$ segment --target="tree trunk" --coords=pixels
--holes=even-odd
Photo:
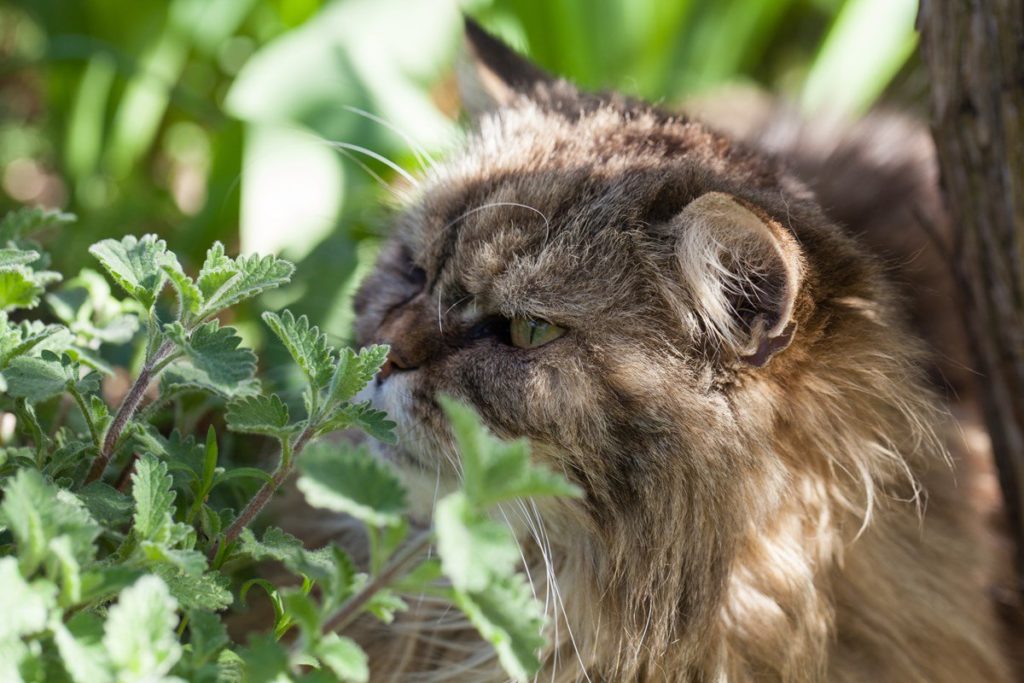
[[[937,147],[944,194],[955,228],[954,272],[960,289],[963,318],[979,378],[980,399],[997,465],[1009,528],[1016,543],[1017,592],[1024,590],[1024,348],[1024,0],[921,0],[918,18],[922,57],[929,71],[933,133]]]

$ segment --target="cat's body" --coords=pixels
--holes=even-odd
[[[1009,681],[989,596],[986,533],[955,479],[935,430],[943,423],[926,377],[927,361],[875,256],[830,218],[842,207],[854,234],[893,222],[874,205],[868,189],[902,166],[885,164],[851,192],[850,207],[826,206],[772,154],[787,154],[785,146],[760,151],[756,134],[742,146],[696,123],[622,99],[580,95],[564,82],[552,81],[471,27],[483,83],[503,107],[485,118],[462,154],[429,174],[357,299],[359,341],[392,343],[392,361],[371,397],[398,421],[401,445],[385,454],[431,497],[438,482],[453,476],[451,441],[433,397],[442,391],[471,402],[498,435],[530,437],[536,456],[583,487],[587,498],[509,511],[538,593],[548,599],[553,644],[538,681],[836,681],[841,683]],[[423,602],[406,622],[366,633],[375,680],[503,680],[490,648],[442,607]],[[564,327],[563,337],[522,349],[509,342],[508,321],[525,317]],[[814,175],[810,154],[803,170]]]

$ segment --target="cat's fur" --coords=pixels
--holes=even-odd
[[[786,168],[784,146],[758,151],[756,134],[743,146],[691,120],[619,97],[583,94],[529,64],[479,30],[469,26],[480,82],[497,109],[483,117],[461,153],[428,173],[398,220],[390,243],[356,298],[358,341],[393,345],[391,372],[370,394],[399,423],[400,446],[385,453],[429,499],[457,474],[451,439],[434,398],[441,391],[470,402],[499,436],[530,438],[536,457],[582,486],[586,498],[508,510],[540,597],[548,599],[552,645],[538,681],[677,681],[998,682],[1010,680],[988,595],[985,532],[958,490],[936,428],[943,419],[928,383],[926,359],[879,262],[854,235],[906,215],[916,188],[880,207],[870,191],[900,177],[894,168],[917,174],[916,160],[879,164],[876,179],[839,164],[851,187],[815,182],[820,197]],[[503,680],[491,651],[462,622],[424,602],[417,605],[410,621],[367,637],[376,680]],[[564,338],[527,351],[509,344],[504,320],[517,314],[548,320],[568,329]],[[798,169],[814,181],[815,159],[809,152]]]

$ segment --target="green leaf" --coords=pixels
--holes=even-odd
[[[85,507],[71,493],[57,488],[43,479],[36,470],[22,469],[3,487],[3,502],[0,506],[0,520],[7,528],[15,540],[21,568],[29,576],[52,552],[49,545],[51,540],[63,535],[69,537],[71,554],[80,562],[90,561],[95,555],[94,541],[100,530]]]
[[[256,561],[280,561],[286,568],[295,573],[319,580],[330,578],[335,569],[335,563],[332,557],[323,550],[313,551],[306,549],[301,540],[275,527],[268,527],[264,532],[261,540],[257,541],[253,532],[249,529],[243,530],[240,539],[239,552],[249,556]]]
[[[483,590],[494,575],[511,575],[521,557],[518,548],[508,527],[490,519],[473,507],[465,494],[461,491],[450,494],[437,503],[435,511],[435,524],[437,536],[437,546],[444,571],[455,587],[464,590]]]
[[[30,250],[14,249],[4,249],[0,248],[0,270],[10,266],[27,265],[32,263],[37,260],[40,256],[38,252]]]
[[[0,311],[0,369],[2,369],[14,358],[28,353],[35,347],[51,336],[65,329],[57,325],[44,325],[36,321],[11,324],[8,320],[6,312]]]
[[[31,583],[26,582],[19,570],[18,563],[13,557],[0,558],[0,584],[3,588],[0,592],[0,613],[3,617],[0,621],[0,642],[8,639],[40,632],[46,628],[50,610],[55,606],[56,588],[52,583],[42,580],[38,580]]]
[[[63,225],[73,223],[76,219],[75,215],[51,209],[44,209],[40,207],[23,207],[17,210],[7,213],[0,222],[0,245],[18,241],[30,233],[50,225]]]
[[[451,428],[459,449],[463,470],[463,489],[474,505],[485,506],[520,497],[553,496],[582,496],[582,491],[551,471],[529,463],[529,444],[523,439],[505,443],[490,434],[476,413],[469,407],[446,396],[439,396],[438,400],[451,422]]]
[[[255,373],[257,359],[252,350],[239,346],[241,340],[230,327],[221,327],[217,320],[200,325],[189,335],[179,322],[165,326],[165,331],[170,339],[183,351],[194,372],[182,372],[182,368],[173,366],[167,371],[185,381],[225,396],[234,396],[251,391],[251,381]]]
[[[114,666],[119,673],[119,679],[136,681],[157,680],[168,673],[181,656],[182,650],[175,633],[178,618],[176,614],[178,603],[171,595],[165,583],[157,576],[143,576],[134,585],[122,591],[117,604],[110,608],[105,625],[104,643]]]
[[[359,427],[369,435],[383,442],[394,444],[397,440],[394,430],[396,423],[389,419],[386,412],[373,408],[371,403],[368,401],[363,403],[352,405],[347,411],[351,418],[353,424]]]
[[[318,327],[310,325],[308,318],[304,315],[297,319],[286,309],[280,316],[272,312],[264,312],[262,318],[280,340],[306,376],[312,387],[321,388],[330,382],[335,366],[335,353],[328,342],[326,335],[321,333]]]
[[[335,633],[328,633],[322,637],[315,650],[316,657],[339,678],[348,683],[366,683],[369,679],[369,668],[367,655],[354,641],[348,638],[342,637]]]
[[[151,570],[165,582],[171,595],[186,609],[221,610],[231,605],[234,600],[228,588],[230,581],[228,577],[218,572],[209,572],[202,574],[195,574],[183,571],[171,564],[156,564]]]
[[[202,609],[189,610],[189,628],[192,660],[195,667],[200,666],[218,654],[229,642],[227,631],[219,616],[212,612]]]
[[[166,251],[166,243],[153,235],[145,235],[141,240],[129,235],[119,240],[107,239],[93,245],[89,250],[92,255],[97,258],[118,285],[132,298],[141,303],[146,310],[151,310],[166,281],[166,276],[161,267]]]
[[[76,494],[97,521],[109,527],[117,527],[131,519],[133,505],[132,500],[129,496],[117,490],[104,482],[96,481],[87,485]]]
[[[206,257],[197,278],[197,285],[204,300],[213,294],[237,273],[237,268],[233,259],[226,255],[224,245],[217,240],[207,251]]]
[[[285,614],[293,623],[297,624],[308,642],[315,642],[319,640],[321,631],[320,624],[320,616],[317,607],[312,598],[300,589],[290,588],[279,591],[285,610]]]
[[[241,650],[240,654],[245,663],[245,680],[249,683],[278,683],[289,680],[289,664],[287,652],[282,645],[275,641],[271,635],[261,635],[250,638],[248,646]]]
[[[150,567],[156,567],[158,563],[169,565],[179,572],[193,576],[200,576],[207,569],[207,562],[204,554],[195,550],[175,548],[167,544],[148,541],[142,541],[139,546],[143,556],[151,563]]]
[[[224,649],[219,653],[216,665],[217,670],[217,674],[215,683],[246,683],[245,670],[245,664],[242,658],[232,650]]]
[[[68,382],[67,372],[59,360],[21,356],[14,359],[4,371],[4,377],[8,385],[8,393],[12,396],[25,399],[30,403],[39,403],[64,392]]]
[[[335,372],[331,379],[326,400],[327,403],[348,401],[353,397],[373,379],[387,358],[389,347],[385,345],[373,345],[360,350],[358,354],[350,349],[346,349],[341,352]]]
[[[299,461],[301,475],[297,485],[311,505],[351,515],[372,526],[389,526],[399,524],[406,506],[405,490],[397,476],[388,466],[373,457],[363,448],[353,450],[341,445],[321,441],[307,447]]]
[[[394,615],[409,608],[405,601],[393,592],[387,589],[381,589],[372,595],[365,605],[365,610],[369,612],[384,623],[391,623],[394,619]]]
[[[11,266],[4,268],[0,268],[0,310],[10,310],[18,308],[33,308],[38,305],[40,295],[44,292],[44,288],[38,281],[33,271],[26,266]]]
[[[168,472],[168,464],[158,461],[153,455],[145,454],[136,463],[132,479],[132,495],[135,502],[134,529],[141,539],[154,541],[159,543],[167,541],[171,533],[173,505],[176,495],[172,490],[173,481]]]
[[[544,622],[542,607],[532,594],[529,586],[520,574],[495,579],[484,591],[455,591],[455,601],[481,634],[495,649],[506,673],[515,680],[523,682],[528,680],[538,671],[540,664],[537,653],[546,644],[542,633]]]
[[[184,271],[176,256],[172,252],[167,252],[160,266],[176,290],[181,308],[181,318],[187,320],[198,314],[205,300],[201,291],[197,285]]]
[[[218,265],[208,273],[206,264],[200,274],[199,286],[207,300],[197,316],[201,321],[226,308],[253,297],[267,290],[289,283],[295,267],[289,262],[272,256],[240,257],[233,262],[234,273],[214,290],[208,291],[228,267],[224,258],[221,254],[214,260]]]
[[[65,608],[77,604],[81,598],[81,569],[72,546],[71,538],[65,534],[49,541],[49,549],[52,556],[57,560],[56,564],[59,568],[61,587],[60,604]]]
[[[227,404],[226,419],[229,429],[236,432],[267,435],[284,438],[293,430],[289,424],[290,418],[288,408],[277,395],[266,396],[260,395],[233,399]]]
[[[113,679],[110,661],[102,642],[103,632],[103,621],[96,614],[89,612],[79,612],[69,620],[66,626],[60,621],[51,624],[54,634],[54,639],[63,664],[74,683],[110,683]]]

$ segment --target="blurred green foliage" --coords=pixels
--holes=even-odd
[[[0,4],[0,212],[22,203],[42,203],[79,214],[77,227],[49,238],[58,268],[69,273],[88,263],[86,246],[104,237],[143,232],[160,233],[193,271],[214,239],[242,251],[280,252],[299,263],[296,282],[262,304],[308,313],[333,336],[347,339],[351,317],[348,296],[387,227],[385,206],[394,199],[396,172],[372,156],[379,155],[415,174],[425,156],[440,156],[459,140],[458,101],[453,66],[459,50],[461,20],[456,4],[448,0],[8,0]],[[785,93],[812,109],[826,104],[856,113],[870,105],[907,61],[913,49],[914,0],[466,0],[461,8],[550,70],[590,88],[614,88],[667,104],[736,79]],[[257,346],[261,341],[255,307],[240,310],[234,324]]]

